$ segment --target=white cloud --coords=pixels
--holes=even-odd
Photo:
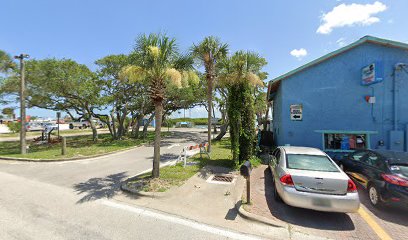
[[[346,45],[346,40],[345,42],[346,39],[342,37],[340,38],[336,41],[336,42],[339,47],[342,47]]]
[[[322,34],[327,34],[331,33],[334,28],[342,27],[347,26],[353,26],[358,25],[367,26],[380,21],[381,20],[377,17],[372,16],[386,10],[388,6],[378,1],[377,1],[372,4],[359,4],[353,3],[348,5],[343,3],[333,8],[330,12],[324,13],[321,17],[321,24],[316,32]]]
[[[299,60],[300,60],[307,55],[307,50],[303,48],[299,48],[301,49],[294,49],[290,52],[290,56],[291,55],[295,57]]]

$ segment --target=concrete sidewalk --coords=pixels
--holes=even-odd
[[[237,172],[229,172],[228,169],[210,166],[205,168],[200,172],[191,178],[180,187],[174,187],[166,192],[153,194],[153,196],[134,195],[126,193],[114,196],[115,201],[123,202],[157,210],[176,215],[207,224],[219,226],[229,229],[249,234],[255,234],[263,238],[278,239],[319,239],[314,236],[301,233],[291,233],[287,228],[274,226],[268,226],[241,218],[238,211],[240,206],[242,193],[244,189],[245,181]],[[235,179],[232,184],[228,184],[212,183],[207,180],[212,176],[219,173],[224,174],[226,173],[234,175]]]

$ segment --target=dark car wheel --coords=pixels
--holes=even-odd
[[[74,128],[73,124],[70,124],[69,127],[69,129],[74,129]]]
[[[368,188],[368,196],[371,204],[375,207],[380,207],[382,205],[382,201],[380,197],[379,191],[378,190],[374,185],[370,185]]]

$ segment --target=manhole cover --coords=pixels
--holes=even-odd
[[[213,175],[209,178],[208,178],[207,182],[214,183],[226,184],[230,184],[234,182],[235,178],[234,176],[228,175]]]

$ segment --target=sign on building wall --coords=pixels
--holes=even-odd
[[[362,68],[362,79],[361,84],[364,85],[369,85],[383,81],[383,73],[382,66],[381,62],[374,62],[376,63],[371,63],[371,64]]]
[[[291,120],[294,121],[301,121],[303,117],[302,114],[303,108],[301,104],[294,104],[290,105],[290,112]]]

